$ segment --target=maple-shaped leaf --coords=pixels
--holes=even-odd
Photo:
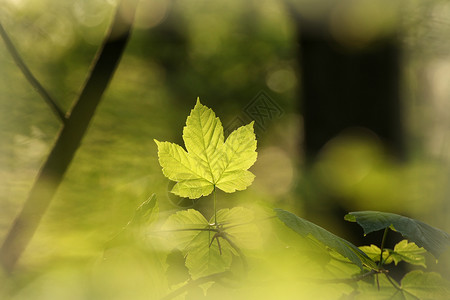
[[[193,199],[209,195],[216,187],[228,193],[246,189],[252,183],[255,176],[248,170],[255,162],[257,157],[256,146],[256,139],[253,127],[254,122],[238,128],[229,135],[225,142],[222,124],[220,120],[211,109],[201,104],[198,98],[197,102],[187,119],[183,132],[183,138],[186,150],[174,143],[155,141],[158,147],[158,155],[163,174],[171,180],[178,182],[171,191],[176,195]]]

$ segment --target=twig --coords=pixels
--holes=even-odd
[[[232,274],[228,271],[224,271],[226,272],[217,273],[213,274],[193,280],[189,280],[186,284],[179,288],[173,291],[161,299],[162,300],[168,300],[173,298],[179,295],[193,287],[198,286],[205,283],[219,279],[227,275]]]
[[[33,87],[41,96],[51,109],[53,112],[62,123],[66,122],[65,114],[61,108],[57,105],[56,101],[55,101],[32,73],[25,63],[15,47],[13,43],[9,37],[6,31],[0,21],[0,34],[9,52],[14,60],[16,64],[20,69],[25,77],[28,81]]]
[[[138,0],[121,0],[118,5],[115,16],[103,43],[96,56],[90,73],[79,97],[75,103],[46,161],[42,167],[33,185],[22,209],[12,225],[0,250],[0,261],[6,272],[12,272],[18,260],[29,243],[60,184],[68,167],[71,163],[105,90],[113,75],[117,65],[124,51],[131,33],[132,23]],[[122,14],[125,10],[128,14],[126,21]]]
[[[351,283],[359,281],[369,276],[375,274],[377,274],[381,271],[372,270],[371,271],[361,274],[361,275],[349,278],[328,279],[318,279],[314,280],[315,282],[322,283]]]

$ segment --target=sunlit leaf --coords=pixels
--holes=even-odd
[[[401,288],[406,291],[405,295],[410,294],[415,296],[419,299],[423,300],[450,299],[450,283],[441,277],[438,273],[432,272],[426,273],[422,271],[417,271],[410,272],[403,277],[401,284]]]
[[[359,292],[355,298],[356,299],[378,299],[425,300],[450,299],[450,283],[444,279],[437,273],[432,272],[428,273],[421,271],[413,271],[406,274],[403,278],[400,285],[393,281],[394,280],[389,281],[386,276],[378,276],[379,288],[376,283],[359,282]]]
[[[337,236],[321,227],[310,222],[282,209],[275,209],[278,218],[287,226],[302,236],[306,237],[306,236],[310,235],[325,245],[347,258],[362,269],[363,264],[372,268],[376,268],[375,263],[362,251],[360,249],[344,239]]]
[[[193,279],[227,270],[231,265],[233,255],[239,255],[236,247],[251,248],[258,244],[259,233],[258,228],[250,222],[253,220],[253,213],[248,209],[241,207],[235,207],[231,209],[223,209],[218,211],[216,217],[218,225],[214,224],[215,220],[213,216],[209,223],[200,212],[192,209],[178,212],[170,216],[164,225],[163,228],[174,243],[175,247],[181,250],[186,257],[186,266]],[[231,241],[232,245],[218,233],[222,230]]]
[[[380,258],[381,250],[378,246],[371,244],[373,245],[367,246],[361,246],[358,248],[368,255],[373,261],[378,262],[379,262]],[[383,252],[383,259],[384,264],[388,264],[392,262],[392,257],[389,256],[389,252],[386,248]]]
[[[382,299],[397,300],[406,300],[411,298],[405,298],[404,292],[400,290],[400,286],[395,282],[390,282],[385,275],[378,275],[377,284],[375,276],[371,277],[370,280],[362,280],[358,282],[358,292],[354,298],[358,300],[365,300],[369,299],[374,300]]]
[[[358,212],[351,212],[345,216],[345,220],[358,223],[363,229],[365,234],[384,229],[389,227],[400,233],[409,240],[431,252],[435,257],[439,257],[440,254],[445,251],[448,246],[450,246],[450,235],[443,231],[420,221],[399,215],[391,213],[372,211],[362,211]]]
[[[404,240],[395,245],[394,250],[389,253],[396,265],[401,261],[404,261],[411,264],[426,267],[425,258],[423,254],[427,252],[425,249],[417,246],[415,243],[410,243],[406,240]]]
[[[182,251],[186,250],[190,242],[198,235],[202,232],[201,229],[205,229],[209,228],[209,223],[199,211],[192,209],[187,210],[179,211],[169,217],[162,228],[164,230],[169,231],[168,236],[170,240],[176,247]]]
[[[254,216],[253,212],[249,209],[242,207],[234,207],[230,209],[222,209],[218,211],[217,216],[217,220],[219,224],[223,224],[228,237],[240,248],[255,248],[261,245],[261,240],[260,231],[256,224],[252,223]]]
[[[171,191],[176,195],[193,199],[209,195],[216,187],[228,193],[245,189],[253,182],[254,176],[248,169],[253,165],[257,158],[256,147],[256,139],[253,128],[254,122],[239,128],[232,132],[224,143],[223,127],[219,119],[212,110],[201,104],[198,99],[196,104],[187,119],[183,132],[183,138],[187,151],[177,144],[157,141],[159,162],[163,169],[163,174],[171,180],[178,182]]]
[[[186,264],[193,279],[225,271],[231,266],[233,250],[229,244],[222,239],[219,239],[220,245],[220,251],[218,241],[214,240],[211,244],[211,240],[214,236],[214,232],[210,232],[202,231],[194,238],[187,248]]]

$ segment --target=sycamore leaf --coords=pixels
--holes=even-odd
[[[214,232],[202,231],[193,239],[186,249],[186,265],[193,279],[225,271],[231,266],[232,260],[232,256],[234,252],[230,245],[222,239],[220,241],[220,249],[217,241],[215,239],[211,244],[211,241],[214,235]]]
[[[362,269],[364,265],[373,269],[377,268],[376,264],[361,250],[351,243],[339,237],[319,226],[282,209],[274,209],[279,219],[287,226],[303,237],[311,236],[331,249],[348,259]]]
[[[394,246],[394,251],[390,250],[390,255],[396,266],[400,261],[404,261],[411,264],[426,267],[424,253],[427,251],[423,248],[418,246],[414,243],[410,243],[409,244],[407,240],[403,240]]]
[[[182,251],[186,258],[186,265],[192,278],[195,279],[224,271],[230,268],[233,255],[239,255],[237,250],[223,238],[219,236],[215,238],[215,234],[220,230],[227,234],[229,238],[237,247],[252,248],[258,240],[259,235],[257,226],[250,223],[253,219],[253,213],[248,209],[240,207],[235,207],[231,209],[222,209],[218,211],[216,216],[218,225],[210,225],[214,223],[214,216],[209,223],[201,213],[193,209],[180,211],[170,216],[162,228],[169,232],[171,241],[175,242],[175,247]]]
[[[234,207],[230,209],[222,209],[217,212],[217,220],[219,224],[223,224],[224,231],[232,242],[240,248],[251,249],[258,248],[261,244],[262,240],[258,226],[254,222],[254,214],[250,209],[242,207]]]
[[[405,295],[407,294],[412,295],[422,300],[446,299],[450,299],[450,283],[441,277],[438,273],[432,272],[426,273],[422,271],[417,270],[408,273],[404,277],[401,282],[401,288],[405,291]]]
[[[205,106],[197,98],[197,102],[187,119],[183,132],[183,138],[187,151],[177,144],[166,142],[155,141],[157,145],[159,161],[163,169],[163,174],[171,180],[178,182],[171,191],[176,195],[193,199],[209,195],[216,187],[228,193],[246,189],[253,182],[254,176],[248,169],[253,165],[257,158],[256,147],[256,139],[253,127],[254,122],[239,128],[232,132],[225,142],[222,125],[219,119],[212,110]]]
[[[372,244],[373,245],[367,246],[360,246],[359,249],[366,253],[368,257],[372,259],[375,262],[379,262],[380,258],[381,249],[377,246]],[[384,248],[383,255],[384,264],[388,264],[392,262],[392,257],[389,256],[389,252],[386,248],[385,250]]]
[[[184,252],[193,239],[203,231],[210,227],[209,223],[199,211],[192,209],[187,210],[179,211],[169,217],[163,226],[162,229],[170,232],[170,241],[174,242],[175,247]]]
[[[379,286],[374,282],[370,283],[362,281],[359,281],[358,286],[358,293],[354,299],[373,299],[414,300],[425,300],[446,299],[450,299],[450,293],[449,282],[442,278],[439,274],[434,272],[427,273],[417,270],[408,273],[404,276],[399,285],[391,279],[391,281],[388,280],[386,276],[379,275],[378,278]]]
[[[431,252],[436,258],[450,246],[450,235],[443,231],[420,221],[392,213],[388,213],[375,211],[361,211],[357,212],[351,212],[345,216],[345,220],[358,223],[363,229],[365,234],[390,227],[394,230],[400,233],[409,240]]]

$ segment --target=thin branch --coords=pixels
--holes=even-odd
[[[403,289],[402,288],[398,286],[397,282],[395,282],[386,272],[385,275],[386,277],[393,287],[399,291],[403,291]]]
[[[221,278],[226,276],[227,275],[232,274],[228,271],[224,271],[226,272],[217,273],[203,277],[199,278],[195,280],[189,280],[186,284],[179,288],[173,291],[161,299],[162,300],[168,300],[173,298],[187,291],[192,288],[208,282],[214,281]]]
[[[9,52],[14,60],[16,64],[20,69],[25,77],[32,86],[41,96],[57,117],[62,123],[66,122],[65,114],[61,108],[57,105],[56,101],[55,101],[32,73],[27,66],[18,52],[13,43],[9,37],[6,31],[0,21],[0,34]]]
[[[228,225],[224,225],[223,228],[224,230],[235,227],[247,225],[254,224],[260,222],[266,221],[268,220],[278,218],[275,216],[270,216],[268,217],[263,218],[255,220],[254,220],[247,222],[239,223],[227,226]]]
[[[112,77],[125,48],[131,33],[132,23],[138,0],[121,0],[118,5],[116,12],[110,28],[97,54],[86,82],[79,97],[74,103],[73,108],[62,129],[50,153],[40,171],[33,185],[22,209],[12,225],[0,250],[0,261],[6,272],[12,272],[17,262],[32,238],[38,226],[65,174],[85,134],[97,107]],[[123,19],[123,12],[128,12],[127,19]]]
[[[154,234],[163,233],[173,232],[186,231],[208,231],[219,232],[219,229],[213,228],[182,228],[182,229],[164,230],[154,231],[149,233],[156,233]]]
[[[377,274],[381,271],[372,270],[370,271],[357,276],[349,278],[327,279],[316,279],[312,281],[314,281],[320,283],[351,283],[359,281],[369,276],[375,274]]]

